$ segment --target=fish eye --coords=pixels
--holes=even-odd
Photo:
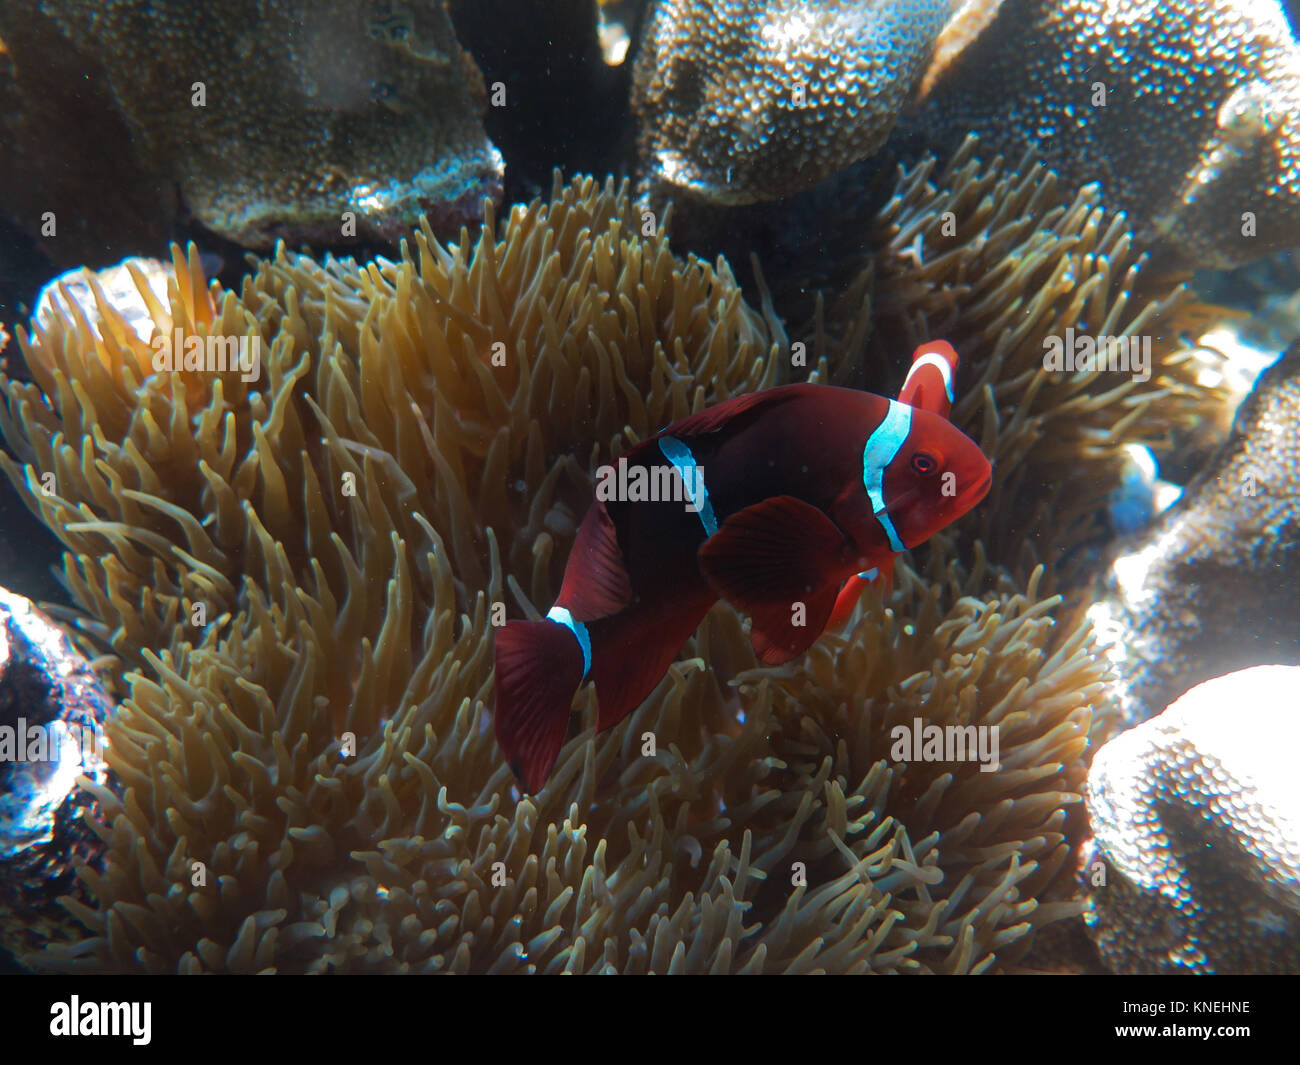
[[[917,452],[913,456],[911,461],[912,467],[916,473],[925,476],[933,475],[938,470],[938,463],[934,456],[925,452]]]

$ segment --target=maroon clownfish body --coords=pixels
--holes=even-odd
[[[598,476],[596,498],[580,528],[555,605],[544,622],[509,622],[496,637],[496,734],[508,760],[527,791],[538,791],[549,775],[567,731],[573,695],[585,678],[596,684],[599,731],[615,725],[647,697],[709,609],[720,597],[751,616],[754,651],[765,664],[784,662],[808,649],[835,615],[847,614],[870,570],[888,579],[896,553],[919,544],[979,502],[988,490],[992,470],[978,446],[946,420],[956,353],[946,375],[936,365],[946,354],[931,344],[919,349],[904,391],[918,406],[854,390],[799,383],[735,398],[680,421],[638,445]]]

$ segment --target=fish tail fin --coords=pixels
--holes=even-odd
[[[508,763],[527,792],[537,793],[549,777],[567,732],[573,697],[582,681],[586,668],[584,652],[575,631],[553,620],[533,622],[511,621],[498,631],[495,641],[495,734]]]

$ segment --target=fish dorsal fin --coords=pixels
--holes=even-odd
[[[632,589],[613,522],[603,502],[594,502],[583,522],[576,537],[557,603],[564,605],[575,619],[582,621],[609,616],[623,609],[632,601]]]
[[[797,383],[738,396],[700,411],[666,428],[655,437],[664,436],[681,437],[702,435],[717,431],[739,415],[778,404],[794,397],[802,390],[815,386]]]
[[[952,345],[945,341],[937,340],[920,345],[915,351],[911,368],[899,393],[899,402],[935,413],[947,418],[955,398],[955,380],[958,356]]]
[[[700,547],[700,568],[716,594],[753,618],[752,643],[761,661],[777,665],[803,652],[818,638],[831,614],[842,580],[853,569],[849,560],[855,553],[848,538],[821,510],[792,496],[776,496],[734,514]]]

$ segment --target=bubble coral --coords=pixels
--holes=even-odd
[[[598,459],[708,402],[770,384],[777,356],[726,268],[672,257],[662,232],[644,237],[625,190],[578,180],[452,249],[420,232],[400,262],[320,263],[283,252],[260,265],[239,294],[204,285],[197,263],[176,253],[168,303],[152,302],[155,328],[262,340],[262,377],[245,383],[237,372],[152,373],[149,348],[101,296],[97,316],[63,315],[19,337],[36,382],[5,381],[4,435],[21,457],[4,468],[68,549],[65,572],[74,598],[132,671],[108,731],[120,792],[99,789],[107,864],[80,873],[92,902],[65,904],[87,929],[83,941],[25,954],[26,964],[53,969],[173,971],[983,971],[1014,963],[1038,928],[1080,911],[1068,894],[1066,812],[1078,803],[1083,749],[1101,677],[1079,634],[1060,635],[1035,587],[985,602],[961,595],[985,577],[937,569],[926,582],[903,576],[893,612],[867,602],[851,636],[828,636],[802,667],[758,671],[739,616],[717,607],[648,701],[617,731],[593,744],[594,699],[580,698],[581,726],[542,793],[520,799],[489,729],[491,618],[507,591],[527,615],[552,598]],[[881,728],[921,715],[948,723],[999,725],[1003,769],[890,762]],[[40,493],[39,471],[56,472],[53,495]]]

